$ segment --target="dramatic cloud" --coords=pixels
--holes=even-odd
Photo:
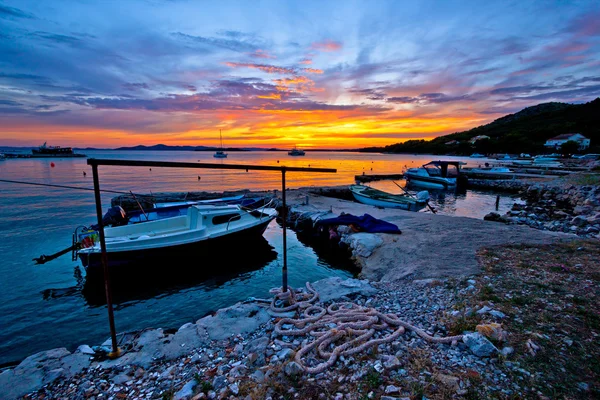
[[[119,3],[90,0],[83,2],[56,0],[51,3],[4,0],[0,6],[0,144],[16,142],[33,145],[56,134],[70,146],[145,144],[215,144],[214,126],[227,126],[230,146],[272,146],[295,144],[304,147],[356,147],[382,145],[412,138],[430,138],[483,124],[501,116],[547,100],[581,104],[600,96],[600,12],[594,0],[540,4],[530,2],[453,4],[451,19],[445,7],[413,7],[400,1],[382,0],[371,4],[323,2],[317,6],[293,1],[237,5],[235,9],[204,2],[133,0]]]
[[[249,68],[258,69],[264,72],[272,74],[274,73],[285,74],[292,74],[297,71],[293,68],[288,68],[262,64],[243,63],[227,62],[224,64],[233,68],[237,68],[242,67]]]
[[[33,14],[25,12],[19,9],[12,7],[7,6],[0,4],[0,18],[12,19],[13,18],[22,18],[31,19],[35,18]]]
[[[258,51],[261,43],[255,39],[242,36],[230,35],[227,37],[207,37],[190,35],[175,31],[174,36],[190,43],[191,43],[203,46],[220,48],[238,52]]]

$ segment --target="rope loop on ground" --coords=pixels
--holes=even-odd
[[[435,337],[430,335],[422,329],[401,320],[398,315],[390,313],[382,313],[373,308],[365,307],[349,302],[334,303],[325,308],[315,303],[318,298],[318,293],[307,283],[307,292],[296,292],[288,286],[288,292],[283,293],[280,287],[271,291],[275,294],[271,307],[276,311],[289,311],[303,309],[298,318],[283,317],[275,324],[274,333],[283,336],[307,336],[295,356],[294,361],[300,365],[306,373],[314,374],[322,372],[333,365],[340,356],[349,356],[381,344],[389,343],[396,340],[408,330],[412,331],[421,338],[432,343],[453,343],[462,340],[462,335],[446,337]],[[288,302],[288,306],[276,307],[277,300]]]

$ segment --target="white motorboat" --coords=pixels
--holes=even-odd
[[[514,171],[507,167],[501,167],[497,166],[495,167],[490,167],[472,168],[468,171],[478,173],[509,173],[514,172]]]
[[[417,185],[421,187],[433,189],[447,189],[456,188],[458,179],[460,176],[460,165],[465,164],[458,161],[441,161],[432,161],[418,168],[410,168],[404,173],[405,177],[410,184]]]
[[[261,237],[267,226],[278,214],[274,208],[262,208],[247,210],[239,205],[190,205],[185,215],[153,220],[142,223],[105,227],[104,231],[108,264],[112,267],[147,260],[151,263],[156,260],[163,259],[174,252],[177,254],[188,251],[195,257],[206,258],[206,254],[200,252],[203,248],[209,252],[219,244],[230,244],[234,246],[237,241]],[[101,252],[98,232],[92,228],[78,228],[73,236],[81,245],[76,254],[88,272],[92,269],[101,269]]]

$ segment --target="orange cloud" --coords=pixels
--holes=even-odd
[[[315,82],[305,76],[294,76],[290,78],[274,79],[273,81],[276,85],[276,90],[283,92],[295,92],[299,93],[314,92],[323,92],[325,88],[318,88],[314,86]]]
[[[301,64],[308,65],[312,64],[312,60],[307,58],[304,59],[299,62]]]
[[[272,94],[264,95],[258,95],[257,98],[266,99],[275,99],[280,100],[281,98],[281,94],[275,93],[270,93]]]
[[[311,45],[311,49],[312,49],[325,52],[332,52],[340,50],[342,47],[342,43],[331,40],[324,40],[326,41],[319,42],[315,42]]]
[[[320,69],[308,68],[302,68],[302,70],[306,72],[319,74],[323,74],[324,71]]]

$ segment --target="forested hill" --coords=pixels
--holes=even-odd
[[[362,151],[402,153],[456,154],[470,154],[474,152],[485,153],[539,153],[544,151],[544,144],[546,140],[560,134],[569,133],[580,133],[591,139],[591,151],[598,153],[600,148],[600,98],[584,104],[546,103],[526,108],[517,113],[504,116],[488,124],[465,131],[442,136],[429,141],[423,140],[412,140],[383,147],[362,149]],[[490,140],[479,140],[473,145],[469,144],[469,139],[481,135],[489,136]],[[445,144],[453,141],[459,142],[452,144]]]

